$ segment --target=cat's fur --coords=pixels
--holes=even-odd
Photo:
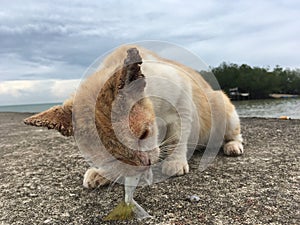
[[[66,136],[74,135],[78,137],[81,146],[88,155],[89,160],[94,161],[99,168],[89,168],[85,174],[83,183],[85,187],[95,187],[110,182],[105,177],[113,179],[123,174],[130,174],[130,168],[124,168],[124,163],[116,164],[113,167],[109,166],[109,153],[121,162],[131,165],[140,166],[147,166],[154,164],[159,160],[160,148],[168,150],[169,156],[163,161],[162,172],[168,175],[182,175],[189,172],[189,168],[187,160],[187,145],[195,126],[199,129],[198,145],[206,145],[211,135],[212,127],[212,114],[215,113],[220,120],[225,120],[224,143],[223,148],[225,155],[234,156],[242,154],[243,150],[239,119],[234,106],[222,91],[213,91],[209,84],[194,70],[179,63],[162,58],[153,52],[137,46],[122,46],[110,54],[104,61],[98,71],[85,80],[76,93],[76,100],[74,96],[69,99],[61,106],[54,107],[49,110],[25,119],[26,124],[38,126],[45,126],[51,129],[56,129]],[[98,145],[91,142],[91,136],[99,137],[103,145],[100,149]],[[167,128],[162,145],[159,147],[159,138],[162,128]],[[160,98],[148,97],[149,94],[159,96],[171,96],[166,101]],[[129,118],[122,114],[124,109],[130,108]],[[164,127],[154,118],[159,116],[164,122]],[[133,150],[126,145],[137,146],[138,151]],[[117,126],[119,135],[115,134],[114,126]],[[193,118],[196,110],[198,119]],[[108,162],[102,167],[101,161]],[[112,123],[112,117],[117,118]],[[177,109],[181,112],[179,116]],[[107,151],[103,151],[103,146]]]

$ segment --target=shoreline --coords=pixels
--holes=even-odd
[[[274,120],[272,119],[277,120],[283,120],[278,117],[265,117],[257,116],[259,117],[253,116],[240,116],[238,117],[242,120],[249,119],[267,119],[267,120],[269,119]],[[26,115],[28,116],[33,115],[38,113],[40,112],[9,112],[11,111],[4,112],[0,111],[0,116],[4,115],[5,114],[9,114],[14,115],[12,114]],[[300,120],[300,118],[290,118],[290,120]],[[47,129],[46,127],[45,129]]]
[[[106,187],[90,190],[82,187],[83,175],[88,166],[78,149],[73,138],[64,137],[55,131],[44,128],[25,126],[22,119],[33,113],[16,113],[0,112],[0,169],[1,173],[0,208],[0,224],[130,224],[297,224],[299,213],[299,185],[297,180],[299,176],[300,126],[300,119],[280,120],[276,118],[241,118],[242,132],[244,140],[245,154],[240,157],[226,157],[221,153],[216,157],[211,165],[203,172],[199,172],[198,165],[201,154],[197,152],[190,160],[190,173],[184,176],[171,178],[163,182],[146,187],[139,187],[135,193],[135,199],[153,218],[139,222],[135,220],[131,221],[105,222],[101,220],[121,201],[123,194],[123,186],[116,184],[110,190]],[[199,196],[199,202],[190,202],[186,200],[187,196],[193,194]]]

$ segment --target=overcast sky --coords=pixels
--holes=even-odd
[[[210,66],[216,66],[223,62],[246,63],[255,66],[268,66],[273,67],[278,64],[284,67],[300,68],[300,0],[240,1],[206,0],[182,1],[171,0],[165,1],[134,0],[130,1],[96,0],[90,1],[74,0],[70,1],[54,0],[1,0],[0,17],[0,105],[45,102],[60,102],[73,91],[87,67],[98,57],[107,51],[124,43],[146,40],[158,40],[171,42],[179,45],[193,52]]]

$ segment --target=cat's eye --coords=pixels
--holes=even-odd
[[[146,139],[149,135],[150,133],[149,129],[146,129],[139,138],[141,140],[142,140]]]

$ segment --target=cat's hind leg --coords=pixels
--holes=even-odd
[[[242,139],[240,127],[240,121],[237,113],[235,109],[233,109],[231,113],[227,116],[225,136],[225,143],[223,147],[224,154],[230,156],[237,156],[242,155],[244,151],[242,143]]]

